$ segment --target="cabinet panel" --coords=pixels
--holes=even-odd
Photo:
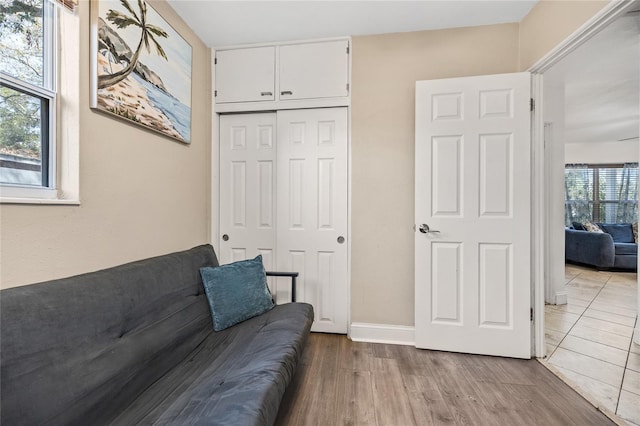
[[[267,101],[275,99],[275,46],[228,50],[223,50],[216,53],[217,62],[216,67],[216,88],[217,92],[216,103],[239,102]]]
[[[285,45],[279,47],[279,74],[280,89],[279,100],[337,97],[348,97],[348,40],[340,40],[339,41]]]

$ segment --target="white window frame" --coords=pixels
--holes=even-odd
[[[79,205],[79,88],[67,82],[80,80],[79,65],[80,51],[78,43],[67,42],[62,45],[58,43],[59,37],[67,41],[78,41],[80,36],[80,18],[78,12],[74,13],[63,11],[51,0],[45,0],[43,5],[44,9],[43,38],[43,50],[46,50],[44,67],[48,70],[45,74],[44,88],[21,81],[5,74],[0,73],[0,79],[11,87],[15,87],[21,90],[49,100],[48,169],[48,187],[10,184],[0,184],[0,204],[64,204]],[[65,84],[60,84],[60,76],[65,76]],[[58,120],[64,116],[64,123]]]

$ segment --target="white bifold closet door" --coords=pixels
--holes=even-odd
[[[220,121],[220,235],[221,262],[226,263],[262,254],[266,269],[299,272],[297,288],[297,300],[314,305],[315,319],[312,331],[346,333],[348,312],[347,237],[347,108],[325,108],[320,109],[290,110],[271,113],[222,115]],[[290,281],[283,277],[269,284],[279,304],[290,301]]]
[[[221,264],[252,258],[261,253],[266,270],[275,270],[276,212],[275,198],[276,158],[276,113],[255,113],[243,114],[221,115],[220,122],[220,232],[221,237],[219,255]],[[275,290],[275,280],[269,277],[271,291]]]
[[[277,195],[277,262],[279,269],[300,272],[299,299],[314,305],[315,317],[313,330],[325,332],[346,333],[348,300],[347,277],[347,108],[329,108],[327,109],[291,110],[278,112]]]

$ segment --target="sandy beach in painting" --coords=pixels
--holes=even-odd
[[[135,122],[143,124],[162,133],[182,141],[186,141],[174,127],[169,119],[161,110],[154,106],[147,93],[147,90],[131,76],[118,83],[103,89],[98,90],[97,104],[99,108]],[[114,73],[123,67],[118,64],[109,63],[102,54],[98,54],[98,68],[101,72],[104,69],[111,69]]]

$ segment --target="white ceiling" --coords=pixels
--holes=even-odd
[[[200,0],[168,0],[169,3],[184,20],[209,47],[333,37],[366,35],[518,22],[526,15],[537,1],[514,0],[510,1],[486,1],[482,0],[462,1],[307,1],[222,1]]]
[[[253,1],[167,0],[173,8],[208,46],[212,47],[344,36],[353,36],[518,22],[527,14],[537,1],[512,0],[492,1],[479,0],[417,1],[303,1]],[[567,143],[615,141],[638,137],[639,103],[640,14],[636,12],[619,19],[562,61],[545,74],[545,81],[565,89],[566,110],[565,139]]]
[[[611,142],[638,137],[640,114],[640,13],[634,12],[618,19],[551,69],[544,75],[546,87],[565,88],[565,143],[592,142]]]

